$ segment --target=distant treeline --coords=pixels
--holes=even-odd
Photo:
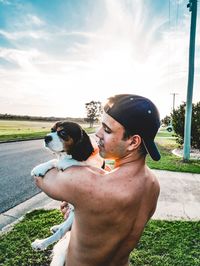
[[[78,118],[64,117],[40,117],[36,116],[20,115],[4,114],[0,114],[0,119],[3,120],[15,120],[28,121],[26,120],[33,121],[56,121],[65,120],[73,122],[82,123],[84,123],[88,120],[85,118]]]

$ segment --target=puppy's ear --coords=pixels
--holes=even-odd
[[[89,137],[86,132],[82,129],[82,137],[73,147],[71,151],[72,158],[79,161],[86,161],[90,156],[94,150],[94,149],[91,142]]]
[[[58,127],[63,123],[61,121],[57,121],[53,126],[51,129],[51,131],[56,132]]]

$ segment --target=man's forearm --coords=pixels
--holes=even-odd
[[[59,193],[58,189],[59,185],[58,174],[58,170],[54,168],[55,169],[51,169],[53,170],[48,171],[44,177],[34,176],[35,183],[38,187],[39,188],[50,197],[57,200],[63,200],[62,195],[62,193]]]

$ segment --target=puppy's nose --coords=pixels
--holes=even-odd
[[[45,136],[45,138],[44,139],[46,144],[47,144],[52,140],[52,136]]]

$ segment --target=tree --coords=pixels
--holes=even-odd
[[[85,104],[86,109],[87,113],[87,120],[90,124],[90,127],[93,127],[95,121],[99,121],[98,120],[102,112],[102,105],[100,101],[92,101],[90,102]]]
[[[184,142],[184,128],[185,114],[185,110],[186,104],[184,103],[177,108],[177,109],[173,111],[172,116],[173,126],[174,130],[177,140],[178,143],[182,145]],[[192,115],[191,134],[191,145],[193,148],[200,149],[200,102],[197,103],[192,105]]]
[[[171,116],[166,116],[161,120],[161,124],[164,124],[162,125],[168,126],[171,122]]]

